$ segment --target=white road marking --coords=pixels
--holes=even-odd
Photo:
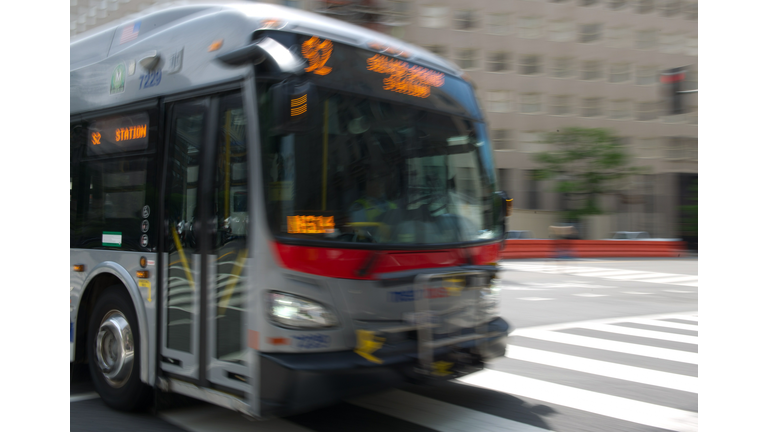
[[[665,318],[670,319],[677,319],[690,321],[697,322],[699,321],[698,316],[692,315],[672,315]]]
[[[664,321],[656,319],[633,319],[631,322],[633,323],[642,324],[660,327],[664,327],[685,330],[698,331],[698,325],[683,324],[674,322]]]
[[[587,297],[599,297],[606,296],[605,294],[601,294],[585,293],[581,293],[579,294],[573,294],[574,296]]]
[[[698,353],[687,352],[669,349],[608,340],[597,338],[550,331],[529,331],[521,330],[514,332],[514,335],[529,338],[553,342],[617,352],[685,363],[694,364],[698,365]]]
[[[507,345],[506,357],[513,359],[525,361],[597,375],[645,384],[694,393],[698,393],[697,377],[692,377],[603,361],[518,346]]]
[[[651,294],[653,293],[646,292],[628,291],[623,291],[622,293],[626,294],[639,295],[644,295]]]
[[[698,276],[692,276],[689,275],[685,276],[666,277],[658,279],[654,278],[644,279],[640,282],[661,283],[678,283],[676,282],[685,283],[689,283],[698,282]]]
[[[694,293],[697,291],[683,290],[664,290],[665,292],[676,293]]]
[[[70,395],[70,403],[83,401],[86,400],[97,399],[101,397],[95,392],[90,392],[88,393],[74,395]]]
[[[392,390],[384,392],[352,399],[346,401],[352,404],[442,432],[461,432],[472,431],[485,432],[500,431],[535,432],[545,432],[546,430],[533,426],[459,406],[407,392],[400,390]]]
[[[626,280],[640,279],[660,277],[665,277],[680,276],[675,274],[662,273],[648,272],[642,272],[633,275],[608,277],[609,279]]]
[[[159,417],[174,425],[191,432],[218,432],[222,431],[235,432],[312,432],[312,430],[283,419],[273,419],[255,422],[232,410],[209,404],[209,405],[198,406],[175,410],[160,412]]]
[[[540,291],[547,290],[549,289],[541,288],[535,288],[523,287],[513,286],[515,287],[507,286],[500,287],[504,290],[510,290],[517,291],[515,290],[526,291]]]
[[[549,273],[562,273],[562,270],[566,270],[565,273],[582,277],[594,277],[619,280],[633,280],[641,282],[654,283],[660,283],[690,286],[698,286],[698,275],[689,275],[644,271],[628,270],[594,267],[570,266],[566,268],[541,264],[527,264],[505,263],[501,266],[506,269],[513,269],[519,271],[523,271]]]
[[[635,336],[663,340],[679,342],[698,345],[698,337],[694,336],[682,335],[657,331],[637,329],[608,324],[587,324],[578,327],[578,328],[594,330],[624,335]]]
[[[552,298],[548,298],[530,297],[524,297],[522,298],[518,298],[518,300],[533,301],[538,301],[553,300]]]
[[[458,381],[466,384],[510,394],[516,396],[529,398],[623,420],[653,427],[681,432],[692,432],[698,430],[698,414],[696,413],[652,404],[580,389],[492,370],[483,370],[458,379]]]

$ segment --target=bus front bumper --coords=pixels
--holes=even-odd
[[[284,354],[260,353],[262,416],[282,416],[307,411],[338,402],[344,399],[394,387],[407,383],[456,378],[482,369],[485,361],[504,355],[511,326],[500,317],[488,323],[488,338],[474,340],[434,349],[434,362],[443,361],[451,366],[438,375],[420,373],[417,342],[410,340],[383,347],[375,353],[376,363],[352,351],[303,354]]]

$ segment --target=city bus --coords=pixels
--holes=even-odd
[[[482,369],[487,360],[504,355],[511,325],[500,317],[497,267],[510,201],[496,186],[491,147],[481,110],[471,84],[454,65],[422,49],[370,30],[311,13],[267,4],[178,6],[134,17],[111,28],[72,40],[70,50],[70,251],[70,366],[87,364],[94,387],[106,405],[126,411],[144,407],[158,395],[176,393],[222,406],[259,419],[311,410],[349,397],[409,383],[451,379]]]

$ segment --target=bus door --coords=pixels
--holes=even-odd
[[[229,392],[242,396],[249,392],[248,384],[249,368],[246,357],[246,284],[248,275],[246,261],[248,257],[247,236],[248,231],[246,121],[240,92],[216,96],[168,103],[166,107],[167,143],[165,199],[165,257],[163,290],[161,368],[172,375],[203,387],[225,387]]]

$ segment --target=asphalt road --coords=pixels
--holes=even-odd
[[[300,415],[255,423],[236,413],[201,402],[174,405],[159,412],[125,414],[107,408],[94,393],[86,373],[74,374],[70,388],[70,430],[75,431],[324,431],[490,431],[507,430],[527,432],[558,431],[698,431],[698,261],[694,259],[627,259],[554,262],[539,260],[505,261],[502,277],[503,316],[515,327],[506,356],[490,363],[485,370],[454,381],[432,386],[411,386],[350,400],[335,406]]]

